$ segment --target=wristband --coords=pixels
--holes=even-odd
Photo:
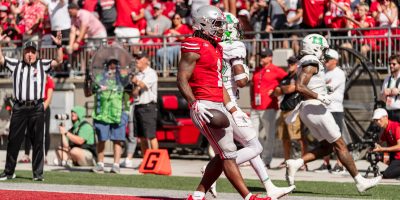
[[[228,111],[232,109],[234,107],[236,107],[236,103],[234,102],[230,102],[232,101],[228,102],[225,106],[225,107]]]
[[[57,44],[56,47],[58,48],[62,48],[62,44]]]

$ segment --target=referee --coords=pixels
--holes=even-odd
[[[33,147],[32,165],[33,171],[33,181],[43,181],[44,153],[44,110],[45,110],[43,101],[46,82],[46,76],[48,71],[62,63],[63,54],[61,46],[61,40],[62,36],[60,30],[55,37],[51,37],[57,46],[57,60],[38,59],[38,48],[36,43],[30,41],[24,44],[23,55],[23,59],[19,60],[7,57],[4,57],[0,47],[0,65],[5,67],[12,72],[13,87],[14,103],[12,111],[12,115],[10,123],[5,170],[0,176],[1,181],[16,178],[15,171],[17,157],[26,133],[30,137]],[[4,36],[0,36],[0,42],[3,40]]]

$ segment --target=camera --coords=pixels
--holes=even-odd
[[[373,173],[375,177],[379,175],[380,173],[379,168],[377,164],[380,162],[383,162],[384,158],[384,153],[380,152],[372,152],[372,151],[375,147],[375,142],[376,144],[379,140],[379,135],[381,131],[381,128],[374,123],[372,123],[368,128],[365,134],[363,144],[364,145],[370,150],[366,155],[366,160],[371,164],[368,168],[364,177],[368,177],[368,173]]]
[[[377,163],[385,161],[384,160],[384,153],[382,152],[368,152],[366,156],[367,161],[372,165],[376,165]]]
[[[57,114],[54,116],[56,120],[68,120],[69,119],[69,115],[67,114]]]

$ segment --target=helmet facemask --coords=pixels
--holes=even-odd
[[[200,8],[199,8],[193,17],[194,21],[193,29],[198,30],[200,30],[202,33],[219,42],[221,39],[225,30],[225,26],[226,22],[225,18],[223,14],[217,7],[213,6],[204,6]]]
[[[240,27],[240,24],[238,19],[230,13],[226,13],[226,12],[224,13],[226,20],[226,29],[222,38],[223,41],[229,41],[242,39],[243,32],[242,31]]]

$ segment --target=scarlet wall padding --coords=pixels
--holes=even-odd
[[[177,110],[178,108],[178,101],[177,96],[173,95],[163,95],[162,98],[162,105],[165,110]]]
[[[190,118],[188,119],[177,119],[179,125],[179,129],[176,133],[175,140],[176,138],[176,143],[179,144],[189,145],[196,144],[199,138],[201,133],[200,132],[195,126]]]

